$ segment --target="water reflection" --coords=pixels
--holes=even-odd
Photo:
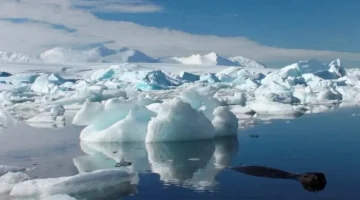
[[[99,190],[87,191],[83,193],[79,193],[69,194],[71,196],[77,199],[96,200],[102,199],[111,200],[118,200],[122,198],[136,193],[137,192],[136,187],[137,186],[129,181],[127,181],[110,187],[102,188],[97,189]]]
[[[237,167],[230,167],[230,169],[252,176],[269,178],[276,179],[285,179],[298,181],[302,186],[305,190],[312,192],[316,192],[324,190],[327,183],[325,175],[323,173],[313,172],[306,173],[302,174],[295,173],[284,171],[277,169],[260,166],[239,166]]]
[[[144,143],[92,143],[80,142],[81,149],[88,155],[77,157],[73,159],[74,164],[77,168],[80,173],[93,171],[101,169],[107,169],[116,167],[118,163],[122,162],[124,160],[128,161],[133,163],[129,167],[132,171],[137,172],[144,172],[150,169],[148,161],[146,148]]]
[[[176,185],[196,190],[208,190],[212,188],[216,185],[216,176],[223,168],[231,165],[232,160],[238,152],[239,144],[236,136],[214,140],[184,142],[162,143],[152,143],[148,144],[140,143],[81,143],[81,148],[88,155],[76,157],[72,160],[80,173],[93,171],[103,169],[115,168],[119,162],[125,160],[133,163],[129,168],[134,172],[144,173],[150,170],[159,175],[161,181],[165,184]]]

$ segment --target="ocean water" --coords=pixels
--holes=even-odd
[[[0,130],[0,165],[12,165],[30,167],[36,167],[28,174],[34,178],[61,177],[99,169],[114,168],[121,157],[134,163],[130,168],[134,171],[138,172],[139,182],[131,191],[114,192],[109,196],[96,197],[103,200],[122,199],[188,199],[247,199],[251,200],[308,199],[360,199],[359,187],[360,173],[360,108],[342,108],[326,113],[304,115],[294,120],[274,120],[270,122],[259,122],[256,126],[240,130],[237,137],[224,138],[215,140],[187,142],[147,144],[141,143],[112,144],[89,144],[80,142],[78,138],[82,127],[70,125],[57,129],[43,129],[33,128],[24,123],[10,124]],[[312,192],[304,189],[298,181],[286,179],[277,179],[250,175],[229,169],[228,166],[261,166],[295,173],[318,172],[323,173],[326,177],[327,182],[325,187],[322,191]]]

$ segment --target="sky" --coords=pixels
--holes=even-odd
[[[127,47],[137,49],[151,56],[157,57],[170,56],[187,56],[197,53],[206,53],[215,52],[226,57],[241,55],[271,65],[280,65],[313,58],[325,61],[341,58],[343,63],[355,68],[360,65],[360,1],[352,0],[222,0],[49,0],[0,0],[0,50],[28,53],[38,53],[56,46],[74,46],[94,44],[104,44],[113,48]]]

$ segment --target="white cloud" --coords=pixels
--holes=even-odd
[[[113,41],[112,46],[116,47],[123,46],[138,49],[152,56],[183,56],[195,53],[207,53],[213,51],[226,56],[230,56],[243,55],[263,62],[282,61],[290,61],[314,58],[326,60],[333,59],[339,57],[347,61],[360,62],[360,53],[355,53],[293,49],[286,49],[261,45],[244,37],[222,37],[207,35],[198,35],[172,30],[144,26],[129,22],[117,21],[107,21],[99,19],[92,15],[88,10],[80,9],[76,7],[85,2],[84,0],[25,0],[18,1],[10,0],[0,0],[0,18],[23,18],[40,21],[52,24],[61,24],[65,26],[76,30],[76,32],[69,32],[62,30],[55,30],[49,24],[41,23],[34,23],[16,24],[6,21],[0,21],[0,49],[9,51],[32,52],[37,53],[53,46],[62,45],[85,44],[109,41]],[[90,4],[96,7],[100,7],[107,5],[97,2],[90,2]],[[121,0],[122,5],[136,4],[129,1]],[[131,1],[141,3],[137,5],[146,5],[149,3],[142,1]],[[111,3],[116,1],[106,0]]]

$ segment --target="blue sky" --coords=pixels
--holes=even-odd
[[[339,57],[347,64],[354,66],[360,66],[360,1],[354,0],[183,0],[63,0],[59,1],[39,0],[0,0],[0,50],[30,53],[38,53],[55,46],[68,46],[94,44],[105,44],[111,48],[126,47],[133,48],[155,57],[170,56],[187,56],[197,53],[205,54],[211,52],[216,52],[224,56],[236,56],[240,55],[266,63],[284,64],[314,58],[325,61],[329,61]]]
[[[250,39],[265,45],[289,48],[299,48],[321,50],[328,50],[354,52],[360,52],[360,1],[352,0],[258,0],[157,0],[151,1],[163,7],[165,11],[148,14],[96,13],[101,18],[106,19],[132,21],[143,25],[174,29],[197,34],[212,34],[220,36],[244,36]]]

